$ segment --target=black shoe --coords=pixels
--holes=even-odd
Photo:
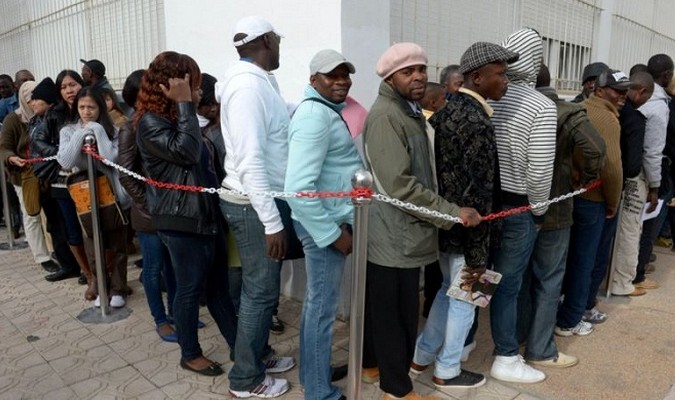
[[[85,285],[89,282],[88,281],[85,275],[81,273],[80,274],[78,280],[78,284],[81,285]]]
[[[52,273],[56,272],[60,270],[60,268],[54,261],[50,260],[44,262],[42,262],[41,265],[46,272]]]
[[[335,382],[345,378],[347,376],[348,372],[348,365],[344,364],[346,365],[336,366],[332,366],[331,382]]]
[[[270,332],[273,334],[283,334],[285,330],[285,326],[283,322],[276,315],[272,315],[272,323],[270,328]]]
[[[482,386],[486,382],[486,378],[481,374],[475,373],[468,371],[462,369],[459,375],[451,379],[444,379],[433,376],[432,381],[435,386],[441,388],[469,388]]]
[[[47,281],[52,282],[60,281],[66,279],[72,278],[79,277],[79,272],[77,271],[70,271],[62,269],[58,270],[58,271],[48,275],[45,278]]]
[[[134,260],[134,265],[138,268],[143,268],[143,259],[141,259],[143,258],[139,259],[135,261]]]
[[[13,231],[13,235],[14,239],[20,238],[22,235],[20,231],[20,228],[16,228],[11,231]]]
[[[213,362],[208,366],[202,369],[198,369],[190,367],[182,358],[180,361],[180,366],[184,369],[203,375],[208,376],[218,376],[224,374],[224,371],[219,363]]]
[[[337,400],[346,400],[347,399],[345,395],[343,395]]]

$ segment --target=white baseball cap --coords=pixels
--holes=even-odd
[[[284,37],[274,29],[270,22],[263,18],[258,16],[249,16],[241,19],[236,23],[232,33],[233,37],[239,34],[246,34],[246,37],[240,40],[233,42],[234,46],[238,47],[250,42],[263,35],[269,32],[273,32],[280,37]]]

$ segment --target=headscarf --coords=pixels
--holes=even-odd
[[[33,81],[25,81],[21,86],[18,93],[19,107],[15,112],[20,118],[23,123],[28,123],[34,115],[33,111],[28,104],[31,99],[33,90],[37,86],[37,82]]]

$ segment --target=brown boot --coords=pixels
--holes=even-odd
[[[72,252],[77,262],[80,267],[81,271],[87,279],[87,288],[84,296],[86,300],[92,301],[97,297],[98,293],[97,285],[96,281],[96,277],[90,267],[89,263],[84,246],[85,245],[70,245],[71,252]]]

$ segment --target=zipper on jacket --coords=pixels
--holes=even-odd
[[[182,190],[181,190],[177,200],[176,203],[174,213],[177,214],[180,208],[180,206],[183,202],[186,195],[186,191]],[[184,171],[183,169],[183,174],[182,185],[187,185],[188,176],[189,172],[186,168]]]

